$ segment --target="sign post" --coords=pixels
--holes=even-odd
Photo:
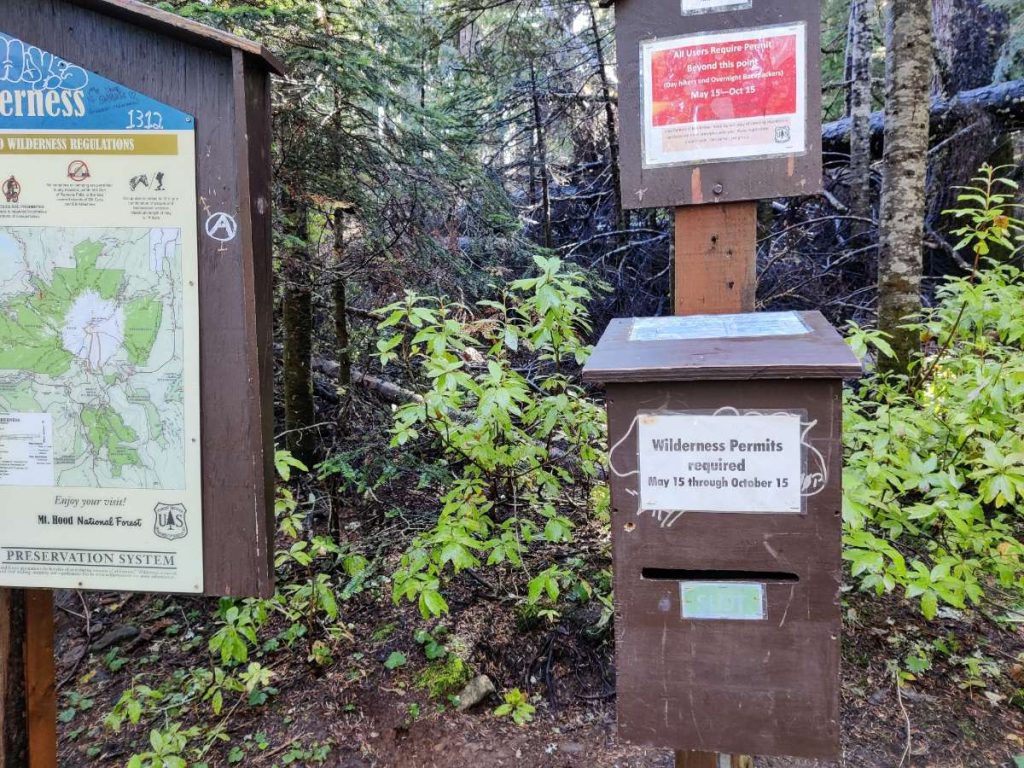
[[[820,10],[817,0],[620,0],[616,1],[616,35],[620,73],[621,193],[625,208],[675,207],[675,310],[680,314],[752,311],[754,307],[756,286],[756,200],[821,192],[820,113]]]
[[[770,198],[816,194],[822,190],[821,138],[820,7],[818,0],[615,0],[621,134],[620,164],[623,206],[630,209],[726,204]]]
[[[25,676],[27,707],[27,723],[29,739],[28,752],[30,768],[54,768],[58,765],[57,756],[57,700],[54,649],[54,603],[52,590],[35,589],[26,591]]]
[[[27,702],[25,694],[25,663],[24,652],[25,630],[25,591],[5,588],[0,588],[0,768],[17,768],[26,764],[28,751]]]
[[[83,589],[266,597],[273,592],[271,240],[269,77],[283,68],[262,46],[130,0],[6,0],[0,31],[0,427],[0,483],[4,536],[0,546],[0,586],[24,588],[24,630],[8,624],[6,658],[23,650],[29,764],[35,768],[56,766],[56,709],[53,652],[53,589]],[[11,692],[17,688],[3,669],[0,676]]]
[[[758,199],[814,194],[821,191],[820,114],[820,10],[817,0],[605,0],[605,5],[615,4],[619,74],[621,197],[625,208],[674,207],[674,308],[676,315],[705,315],[752,312],[756,303],[756,232]],[[750,759],[687,751],[676,753],[677,767],[698,768],[746,765]]]

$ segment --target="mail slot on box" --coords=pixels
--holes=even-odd
[[[615,573],[618,719],[622,739],[678,749],[835,759],[839,753],[839,663],[841,550],[842,380],[862,373],[858,361],[820,312],[616,320],[611,324],[583,373],[586,380],[607,385]]]

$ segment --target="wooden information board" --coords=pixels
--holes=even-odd
[[[259,45],[129,0],[5,0],[0,29],[0,337],[0,586],[267,596],[273,592],[272,298],[269,79],[281,66]]]

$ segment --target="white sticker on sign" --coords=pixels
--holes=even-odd
[[[810,335],[811,330],[797,312],[766,312],[761,313],[730,315],[707,315],[643,318],[635,320],[630,335],[630,341],[680,341],[719,338],[758,338],[778,336]]]
[[[638,461],[641,510],[755,513],[800,513],[802,509],[801,485],[803,462],[801,418],[798,414],[743,415],[667,414],[640,414],[638,430]]]
[[[752,7],[752,0],[681,0],[681,11],[682,15],[697,15],[709,13],[748,9]]]
[[[51,487],[54,483],[53,433],[52,416],[47,413],[0,413],[0,486],[14,486]]]

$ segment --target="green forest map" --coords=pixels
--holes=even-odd
[[[128,488],[184,488],[182,281],[180,231],[176,229],[77,229],[0,227],[0,414],[46,414],[52,421],[53,486],[62,487]],[[40,474],[50,473],[49,467],[34,467]],[[6,484],[0,465],[0,485]]]

